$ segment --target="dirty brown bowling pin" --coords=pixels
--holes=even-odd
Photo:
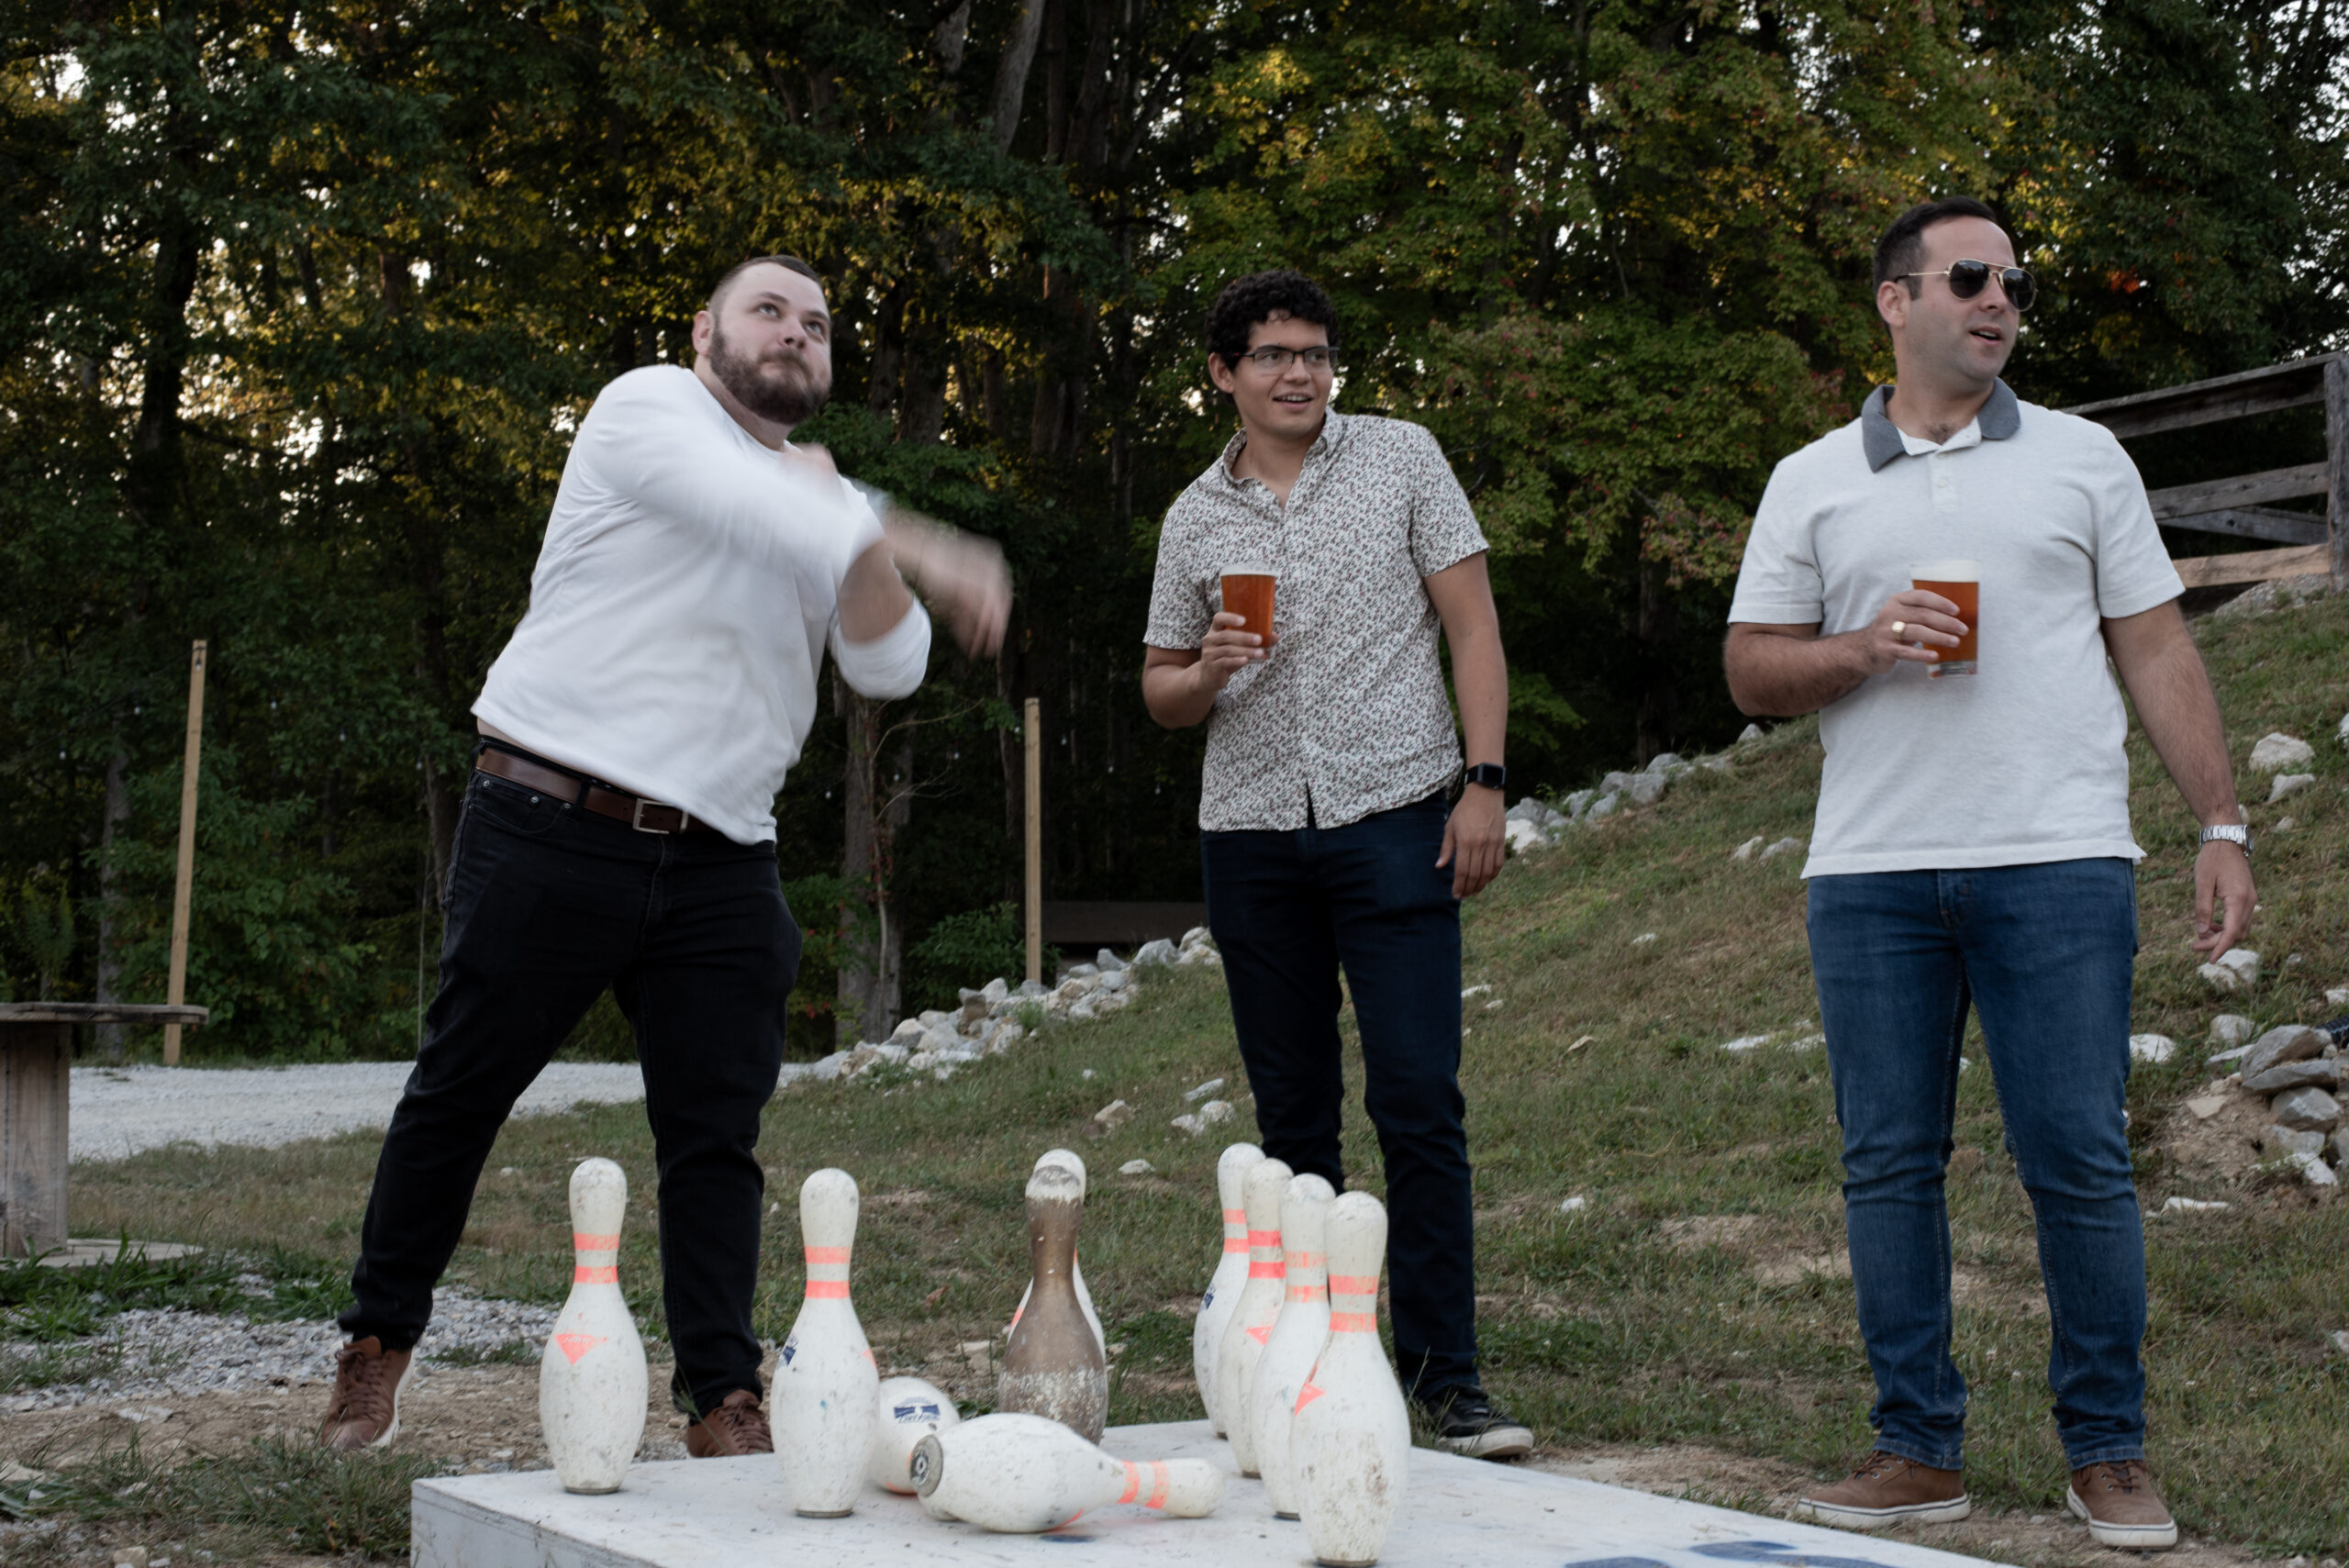
[[[1073,1173],[1059,1165],[1039,1166],[1026,1187],[1032,1278],[1029,1303],[1011,1336],[999,1381],[997,1408],[1057,1419],[1089,1442],[1099,1442],[1106,1428],[1108,1377],[1101,1344],[1095,1337],[1075,1294],[1073,1273],[1083,1206],[1083,1187]]]

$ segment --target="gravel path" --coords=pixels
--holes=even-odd
[[[291,1066],[275,1069],[208,1069],[151,1066],[72,1069],[70,1152],[74,1160],[114,1160],[175,1142],[274,1147],[295,1140],[386,1127],[411,1067],[406,1062]],[[633,1063],[554,1063],[546,1068],[516,1106],[515,1115],[556,1113],[583,1102],[607,1104],[642,1099],[641,1071]]]
[[[19,1413],[124,1400],[158,1400],[210,1393],[250,1392],[274,1384],[330,1383],[342,1335],[334,1323],[267,1321],[178,1310],[134,1309],[108,1319],[104,1333],[61,1346],[21,1344],[0,1345],[0,1363],[69,1351],[82,1372],[76,1381],[46,1385],[0,1397],[0,1410]],[[455,1351],[489,1352],[518,1341],[536,1347],[550,1334],[556,1314],[553,1308],[480,1297],[460,1287],[436,1292],[433,1319],[417,1349],[420,1359],[433,1361]],[[170,1409],[132,1407],[120,1412],[130,1420],[169,1418]],[[266,1289],[257,1275],[248,1281],[255,1289]]]

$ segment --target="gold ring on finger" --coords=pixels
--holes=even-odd
[[[1891,633],[1896,639],[1901,639],[1906,629],[1907,622],[1900,620],[1896,620],[1891,627]]]

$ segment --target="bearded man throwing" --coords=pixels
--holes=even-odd
[[[387,1444],[398,1430],[398,1397],[487,1154],[512,1106],[608,984],[633,1028],[655,1142],[664,1300],[689,1451],[699,1457],[771,1451],[751,1310],[764,1184],[754,1144],[779,1071],[801,936],[780,891],[772,805],[811,727],[826,645],[850,686],[874,698],[908,695],[924,676],[931,632],[904,578],[918,584],[973,651],[993,651],[1008,612],[1008,581],[994,548],[867,505],[820,450],[785,439],[829,395],[830,325],[820,278],[802,261],[770,255],[729,271],[694,321],[696,365],[636,369],[606,386],[581,424],[552,507],[526,613],[473,706],[481,738],[450,868],[440,982],[423,1046],[384,1140],[366,1214],[323,1443],[344,1450]]]

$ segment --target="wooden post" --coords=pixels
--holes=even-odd
[[[68,1021],[0,1021],[0,1255],[14,1258],[60,1246],[66,1241],[65,1214],[69,1139],[69,1084],[73,1025]]]
[[[2349,593],[2349,355],[2336,355],[2324,367],[2324,397],[2328,464],[2328,514],[2331,550],[2329,562],[2332,589],[2337,593]]]
[[[1027,979],[1041,983],[1042,971],[1042,872],[1041,857],[1041,733],[1039,700],[1031,697],[1024,702],[1025,752],[1026,956]]]
[[[173,922],[170,951],[167,1005],[176,1006],[184,1003],[190,920],[196,820],[206,640],[197,639],[193,647]],[[166,1065],[177,1065],[181,1051],[181,1026],[173,1022],[164,1028],[163,1060]]]

